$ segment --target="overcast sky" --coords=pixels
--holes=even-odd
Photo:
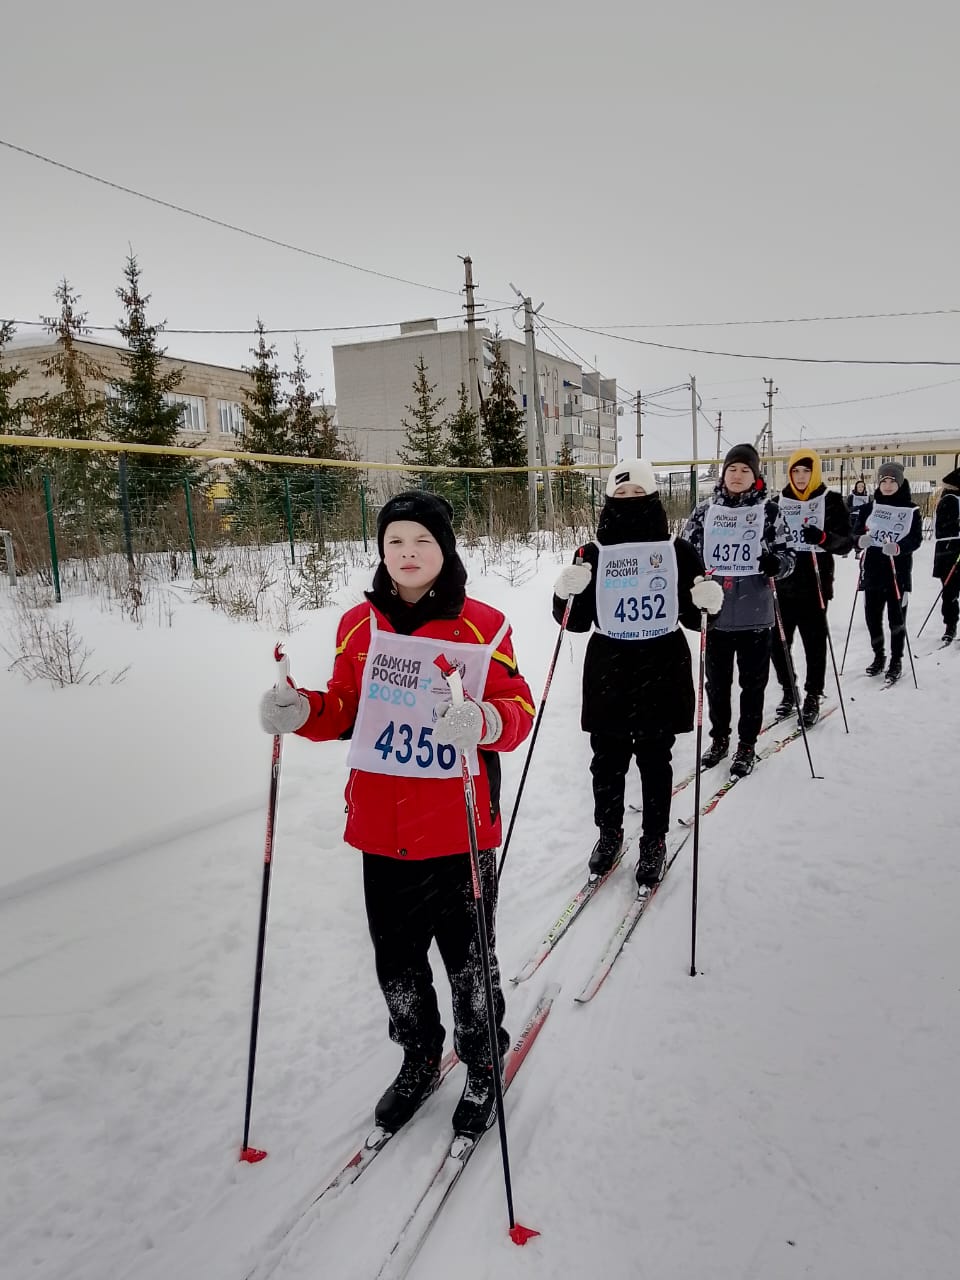
[[[623,453],[634,451],[632,396],[684,383],[695,373],[709,422],[722,410],[724,444],[755,438],[763,425],[764,377],[774,377],[776,439],[960,427],[960,315],[718,326],[722,322],[958,308],[958,10],[949,0],[812,0],[788,5],[741,0],[662,4],[418,0],[340,5],[169,0],[151,7],[116,0],[54,1],[6,11],[0,41],[0,138],[89,173],[312,252],[416,283],[405,284],[275,246],[163,208],[0,146],[0,315],[29,321],[54,310],[53,289],[64,274],[80,293],[91,323],[111,325],[119,316],[116,289],[129,245],[139,258],[154,317],[177,329],[296,328],[394,324],[406,318],[460,314],[463,254],[471,253],[481,296],[493,307],[513,301],[510,280],[532,296],[567,347],[619,380],[625,402]],[[689,392],[662,395],[646,417],[645,453],[657,460],[690,456]],[[246,362],[249,337],[168,335],[169,353],[233,364]],[[357,333],[300,333],[315,386],[334,392],[331,347]],[[945,362],[903,366],[788,363],[783,356]],[[751,355],[743,359],[665,350],[639,341]],[[712,456],[716,437],[701,418],[700,456]],[[289,366],[292,338],[277,337],[283,367]],[[493,315],[512,334],[510,310]],[[564,351],[548,332],[537,341]]]

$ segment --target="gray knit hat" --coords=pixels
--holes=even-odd
[[[890,477],[896,480],[898,486],[902,485],[904,480],[904,467],[899,463],[892,461],[881,464],[878,473],[878,482],[885,477]]]

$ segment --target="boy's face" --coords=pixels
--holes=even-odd
[[[812,469],[801,464],[797,464],[790,470],[790,478],[792,486],[797,492],[805,491],[809,484],[812,474]]]
[[[755,477],[750,467],[746,463],[735,462],[729,464],[724,471],[723,484],[727,491],[732,494],[741,494],[753,487],[755,483]]]
[[[414,603],[431,588],[443,566],[443,552],[435,538],[425,526],[416,521],[398,520],[388,524],[384,538],[384,562],[401,598]]]
[[[890,496],[898,490],[899,484],[896,477],[886,475],[880,478],[878,487],[885,496]]]
[[[624,498],[641,497],[646,496],[646,490],[639,484],[631,482],[625,482],[617,485],[612,495],[615,498]]]

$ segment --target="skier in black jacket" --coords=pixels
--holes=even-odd
[[[945,644],[956,639],[958,622],[960,618],[960,567],[957,563],[960,550],[960,471],[958,467],[943,478],[944,492],[936,506],[934,532],[935,542],[933,566],[933,575],[944,583],[941,599],[941,609],[945,630],[942,639]]]
[[[577,562],[561,570],[554,587],[553,616],[561,622],[568,596],[574,595],[567,629],[577,633],[595,629],[587,645],[583,674],[581,728],[590,735],[595,821],[600,835],[590,857],[590,874],[600,876],[611,867],[622,849],[625,779],[633,757],[638,762],[643,794],[643,831],[636,874],[639,887],[655,885],[663,874],[672,790],[671,754],[676,735],[693,730],[695,705],[690,649],[677,623],[698,631],[702,611],[719,612],[723,594],[718,584],[704,578],[701,557],[688,542],[671,538],[652,466],[635,458],[618,463],[607,478],[605,502],[598,521],[595,541],[580,549]]]
[[[889,462],[881,465],[878,472],[878,486],[871,502],[860,508],[853,533],[864,553],[861,566],[865,617],[875,657],[865,672],[870,676],[882,674],[886,660],[883,630],[883,614],[886,607],[891,643],[890,663],[886,671],[886,681],[891,684],[902,675],[902,658],[906,637],[907,594],[912,590],[912,555],[922,544],[922,520],[918,508],[913,504],[909,484],[899,463]]]
[[[804,701],[799,713],[805,726],[811,727],[819,717],[826,673],[827,641],[826,603],[833,598],[834,555],[847,555],[853,546],[849,515],[841,494],[826,488],[821,479],[821,459],[815,450],[803,447],[792,454],[788,461],[788,482],[777,501],[787,526],[789,543],[797,553],[793,573],[779,586],[779,600],[787,647],[785,651],[778,634],[773,636],[772,661],[782,688],[782,698],[775,712],[780,719],[794,711],[794,697],[788,660],[794,633],[799,630],[806,660]],[[823,598],[822,606],[818,588],[817,571]]]

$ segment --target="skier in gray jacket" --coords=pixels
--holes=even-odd
[[[768,500],[757,450],[750,444],[738,444],[728,451],[713,497],[697,505],[682,534],[701,554],[706,568],[724,587],[724,604],[707,636],[705,665],[712,744],[701,760],[704,768],[713,767],[729,754],[732,713],[731,702],[734,660],[738,668],[740,695],[737,749],[730,767],[731,776],[744,777],[754,769],[756,741],[762,724],[764,694],[769,675],[772,629],[775,623],[774,602],[770,579],[781,579],[793,572],[794,554],[788,545],[786,525],[775,501]]]

